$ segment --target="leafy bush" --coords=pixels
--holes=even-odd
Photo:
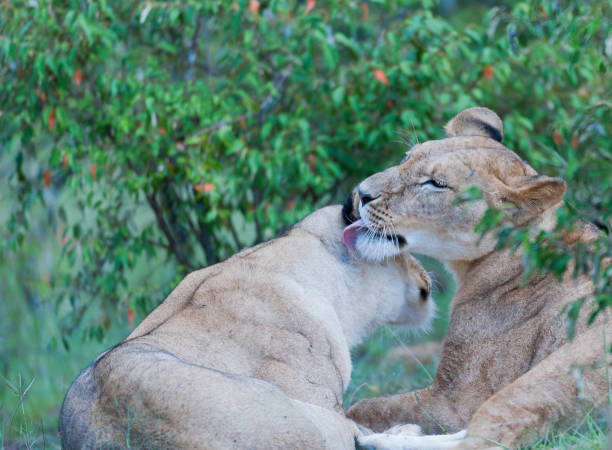
[[[135,266],[163,256],[178,279],[187,271],[221,260],[241,248],[271,237],[319,205],[341,200],[356,181],[399,160],[404,150],[401,142],[440,138],[443,124],[463,108],[478,105],[491,107],[504,118],[506,145],[518,152],[539,171],[565,178],[570,186],[561,224],[571,224],[581,217],[609,228],[612,208],[612,108],[611,99],[612,7],[607,0],[516,3],[512,8],[496,7],[474,23],[455,25],[436,14],[434,2],[383,0],[359,3],[274,0],[267,1],[93,2],[7,2],[0,20],[0,144],[9,176],[10,210],[3,218],[2,254],[5,261],[18,261],[41,205],[46,208],[45,222],[62,237],[66,265],[56,268],[47,300],[59,305],[60,335],[77,328],[94,302],[110,318],[119,310],[144,314],[163,299],[169,288],[168,280],[151,280],[145,287],[128,283]],[[561,257],[561,269],[575,256],[566,252],[546,254],[548,246],[536,244],[529,253],[535,268],[548,268]],[[597,274],[599,304],[612,303],[608,279],[601,268]],[[610,254],[610,239],[603,237],[596,247],[596,261]],[[105,332],[98,319],[83,324],[96,336]]]

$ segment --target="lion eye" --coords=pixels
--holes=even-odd
[[[437,180],[431,179],[429,179],[421,183],[421,186],[430,186],[434,187],[438,189],[443,189],[448,188],[448,185],[444,182]]]

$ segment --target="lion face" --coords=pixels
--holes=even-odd
[[[395,325],[403,325],[428,330],[435,313],[435,304],[431,296],[431,280],[428,274],[421,264],[412,256],[408,253],[404,253],[400,258],[396,258],[395,262],[401,266],[401,275],[403,279],[407,281],[404,299],[393,318],[387,323]]]
[[[416,145],[407,152],[405,157],[399,164],[372,176],[360,183],[345,206],[345,219],[355,221],[345,229],[344,237],[347,244],[368,259],[381,260],[407,250],[425,254],[445,260],[474,260],[492,251],[497,241],[490,232],[483,240],[474,230],[488,208],[501,208],[506,202],[512,206],[507,212],[508,219],[519,225],[525,225],[542,217],[544,212],[557,206],[566,192],[563,180],[540,175],[515,153],[501,144],[503,133],[501,121],[495,113],[485,108],[470,108],[452,119],[446,127],[448,138]],[[473,185],[483,194],[481,199],[461,203],[459,196]]]

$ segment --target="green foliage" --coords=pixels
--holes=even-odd
[[[369,8],[327,1],[306,12],[306,5],[285,0],[266,2],[98,2],[39,2],[6,4],[0,24],[1,145],[14,161],[10,171],[11,212],[5,221],[2,253],[11,259],[27,237],[34,204],[47,204],[48,220],[62,238],[69,269],[53,275],[55,301],[70,304],[62,328],[67,333],[80,323],[89,305],[83,298],[95,299],[108,314],[129,308],[146,312],[163,298],[168,280],[142,288],[126,282],[137,263],[162,254],[179,274],[218,261],[241,248],[272,236],[317,206],[337,200],[357,180],[400,159],[399,130],[407,129],[411,140],[439,138],[442,124],[465,106],[484,105],[496,110],[505,120],[505,142],[546,174],[563,176],[569,183],[567,221],[582,217],[609,225],[611,205],[611,34],[609,1],[517,3],[512,9],[494,8],[483,18],[458,28],[435,14],[434,5],[390,0],[369,4]],[[545,256],[562,267],[567,263],[555,250]],[[598,251],[598,258],[609,252],[609,240]],[[607,293],[597,301],[604,306],[611,299]]]

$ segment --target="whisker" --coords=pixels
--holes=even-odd
[[[410,132],[408,130],[404,129],[400,129],[397,133],[399,135],[399,139],[394,140],[394,142],[397,142],[406,146],[411,149],[415,144],[415,143],[414,139],[410,136]]]
[[[420,144],[418,137],[418,134],[417,136],[416,131],[413,123],[411,119],[410,121],[410,125],[411,124],[413,130],[413,134],[417,142],[417,144]]]
[[[387,224],[385,223],[383,223],[383,235],[386,236],[387,236]],[[388,262],[389,256],[388,252],[384,252],[386,253],[382,256],[384,256],[384,260]],[[381,239],[381,248],[384,244]]]

